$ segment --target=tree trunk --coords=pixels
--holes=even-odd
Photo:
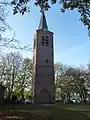
[[[21,98],[24,99],[24,90],[22,88],[21,93]]]
[[[7,100],[8,99],[9,101],[11,97],[10,92],[10,88],[8,88]]]
[[[12,78],[11,89],[11,96],[12,94],[14,85],[15,75],[15,71],[13,67]]]
[[[24,94],[22,92],[22,99],[24,99]]]

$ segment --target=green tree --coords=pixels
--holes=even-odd
[[[80,98],[81,98],[82,102],[86,102],[87,93],[85,84],[87,79],[87,73],[85,69],[82,68],[84,67],[80,67],[78,68],[70,68],[68,72],[67,70],[67,74],[69,78],[72,78],[72,84],[70,84],[74,86],[72,87],[73,93],[79,94]]]
[[[63,100],[64,101],[65,100],[66,92],[67,88],[66,90],[66,83],[64,82],[68,81],[66,79],[65,73],[67,69],[67,66],[66,66],[62,64],[57,63],[56,65],[55,63],[55,77],[56,91],[56,99],[60,99],[59,98]]]
[[[5,61],[4,57],[1,57],[0,62],[0,72],[1,70],[0,75],[0,84],[2,85],[4,83],[6,74],[6,59]]]
[[[15,84],[16,88],[16,91],[19,91],[21,94],[22,100],[24,97],[25,90],[26,91],[31,90],[32,85],[31,87],[32,84],[32,60],[28,58],[25,58],[23,61],[22,65],[17,78],[16,81],[16,86]],[[30,94],[30,93],[29,92],[29,94]]]
[[[58,66],[56,63],[55,68],[57,65],[57,71],[56,73],[58,72],[58,74],[56,74],[56,89],[57,91],[56,90],[56,95],[60,95],[57,97],[60,98],[65,101],[70,101],[72,98],[72,96],[77,95],[78,95],[82,102],[86,102],[87,94],[87,90],[86,85],[85,85],[88,78],[88,75],[86,69],[82,68],[84,67],[75,68],[70,66],[66,66],[58,64]]]
[[[1,74],[0,75],[2,84],[6,86],[7,88],[7,96],[9,100],[11,96],[13,91],[14,91],[15,80],[18,74],[21,64],[22,58],[20,54],[19,53],[15,53],[11,52],[12,53],[9,53],[3,56],[1,60],[1,64],[0,68],[1,70]]]

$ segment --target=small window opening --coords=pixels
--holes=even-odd
[[[44,47],[44,40],[42,38],[42,44]]]
[[[46,39],[48,39],[48,36],[46,36]]]
[[[48,36],[46,36],[46,46],[48,46],[49,45]]]
[[[46,40],[46,46],[48,46],[48,40]]]
[[[44,47],[44,36],[42,36],[42,44]]]
[[[48,63],[48,58],[46,61],[47,65]]]

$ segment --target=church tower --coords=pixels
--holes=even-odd
[[[39,26],[34,35],[34,39],[33,56],[33,70],[34,74],[33,81],[33,91],[34,103],[39,103],[43,104],[54,103],[55,98],[55,94],[54,77],[54,60],[53,43],[53,33],[48,30],[48,28],[44,12],[42,12],[42,13]]]

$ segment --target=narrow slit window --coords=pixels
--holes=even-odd
[[[46,61],[47,65],[48,63],[48,58]]]

